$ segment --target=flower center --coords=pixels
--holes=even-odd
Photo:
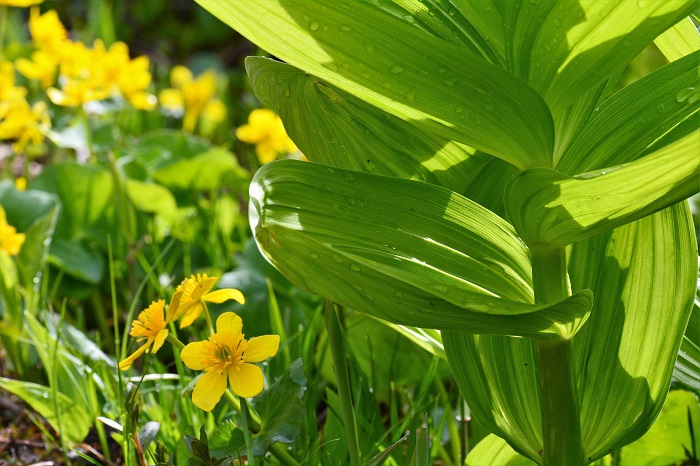
[[[247,342],[244,338],[244,335],[241,334],[237,340],[228,342],[222,341],[218,338],[211,338],[210,340],[214,346],[213,351],[214,361],[212,361],[212,367],[220,371],[224,371],[229,369],[238,368],[244,364],[244,352],[247,346]],[[219,335],[214,335],[211,337],[218,336]]]

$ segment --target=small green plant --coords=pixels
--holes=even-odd
[[[477,420],[495,434],[484,442],[508,442],[512,458],[522,455],[542,465],[586,465],[642,436],[656,418],[666,398],[676,356],[690,315],[697,279],[697,245],[686,199],[700,190],[697,72],[700,38],[688,15],[697,5],[692,1],[446,1],[198,0],[201,5],[285,63],[253,56],[245,64],[258,97],[281,116],[292,139],[312,163],[279,160],[260,169],[251,183],[251,221],[258,245],[271,262],[298,287],[329,299],[328,313],[337,303],[397,324],[441,330],[451,370]],[[654,41],[671,63],[612,94],[624,66]],[[344,410],[346,425],[353,422],[352,411]],[[359,465],[358,454],[350,453],[351,464]]]

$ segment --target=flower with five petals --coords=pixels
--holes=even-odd
[[[218,402],[229,384],[236,395],[245,398],[256,396],[263,390],[264,378],[261,368],[251,363],[261,362],[277,353],[280,340],[279,335],[266,335],[245,340],[242,330],[242,319],[233,312],[225,312],[218,318],[216,324],[217,332],[211,335],[208,340],[188,344],[181,352],[181,359],[189,369],[206,371],[196,383],[191,399],[195,405],[206,411],[211,411]]]

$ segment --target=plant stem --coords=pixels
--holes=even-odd
[[[248,466],[255,466],[255,458],[253,454],[252,445],[249,428],[248,427],[248,408],[246,400],[243,398],[240,399],[241,413],[241,429],[243,432],[246,446],[247,454]]]
[[[584,457],[581,436],[578,397],[573,368],[571,339],[537,340],[538,371],[540,390],[540,408],[544,441],[543,458],[543,465],[581,465]],[[565,248],[550,249],[531,247],[533,270],[533,284],[536,303],[549,303],[559,301],[570,295],[567,274]]]
[[[338,392],[342,409],[343,425],[347,443],[351,466],[360,466],[360,453],[356,422],[352,402],[352,398],[348,373],[348,367],[346,359],[346,349],[338,317],[339,308],[330,300],[326,300],[325,308],[326,326],[329,338],[332,359],[338,387]]]

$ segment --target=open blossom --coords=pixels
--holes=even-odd
[[[287,154],[299,151],[294,143],[288,136],[281,120],[274,112],[268,109],[255,109],[250,114],[248,118],[248,124],[240,126],[236,131],[236,137],[240,140],[247,143],[255,145],[255,149],[258,160],[261,164],[266,164],[276,159],[281,154]]]
[[[28,26],[32,39],[38,48],[56,56],[62,55],[62,47],[68,40],[68,33],[60,20],[56,11],[52,10],[40,15],[39,6],[31,9]]]
[[[167,321],[164,317],[164,300],[153,301],[150,306],[139,314],[138,319],[133,321],[130,335],[140,341],[146,342],[133,353],[118,364],[119,369],[124,370],[129,369],[135,360],[144,353],[150,350],[154,354],[160,349],[168,335],[168,331],[166,327]],[[173,301],[177,300],[174,296]]]
[[[198,274],[185,279],[177,288],[176,292],[182,292],[178,307],[172,305],[169,314],[169,320],[176,320],[181,317],[180,328],[184,328],[192,324],[194,321],[204,310],[205,302],[216,303],[220,303],[232,299],[242,304],[246,303],[243,295],[239,290],[233,289],[221,289],[213,292],[209,292],[216,282],[218,281],[219,277],[208,277],[207,274]]]
[[[183,129],[188,132],[193,133],[200,117],[210,120],[216,123],[223,121],[227,113],[225,105],[215,97],[217,85],[217,76],[213,70],[208,70],[194,78],[191,71],[186,67],[177,65],[171,71],[171,82],[172,88],[161,91],[158,98],[162,107],[171,112],[183,115]]]
[[[0,5],[5,5],[15,7],[27,7],[38,4],[43,2],[43,0],[0,0]]]
[[[242,319],[233,312],[225,312],[217,319],[216,326],[217,332],[211,335],[208,340],[188,344],[181,352],[181,359],[189,369],[206,371],[195,386],[192,396],[193,404],[206,411],[211,411],[218,402],[229,384],[236,395],[245,398],[256,396],[263,390],[264,378],[261,368],[251,363],[261,362],[277,353],[280,340],[279,335],[266,335],[245,340],[242,330]]]
[[[0,251],[4,251],[11,256],[18,254],[25,239],[25,234],[21,233],[17,233],[15,228],[7,223],[5,209],[0,204]]]
[[[32,143],[37,144],[42,142],[45,137],[45,132],[51,125],[47,105],[43,102],[38,102],[31,106],[24,98],[0,104],[0,140],[16,140],[12,147],[15,152],[23,152],[27,144]]]

